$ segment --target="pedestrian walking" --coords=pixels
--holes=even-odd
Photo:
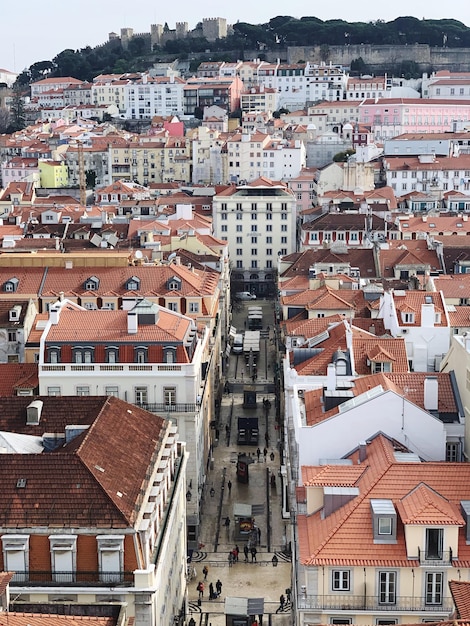
[[[227,529],[229,528],[230,524],[230,518],[227,516],[225,519],[225,520],[224,524]]]
[[[265,433],[265,439],[266,445],[269,445],[269,436],[267,430]]]
[[[274,461],[275,456],[273,450],[270,455],[271,462],[272,461]]]
[[[211,600],[215,598],[214,587],[212,581],[209,585],[209,600]]]
[[[283,594],[281,594],[280,599],[280,606],[281,610],[283,610],[285,603],[285,598]]]
[[[235,545],[234,551],[236,556],[236,560],[238,563],[239,557],[239,549],[238,545]]]
[[[263,452],[264,458],[266,462],[266,459],[268,451],[266,447],[264,447]]]
[[[199,599],[201,599],[203,598],[204,590],[204,583],[201,581],[200,580],[197,586],[198,595]]]
[[[216,586],[217,596],[220,596],[222,591],[222,584],[219,578],[216,582]]]
[[[274,554],[272,558],[272,563],[273,567],[277,567],[278,563],[278,557]]]
[[[258,446],[256,453],[257,453],[258,461],[258,463],[260,458],[261,452],[261,451],[259,447]]]
[[[207,577],[209,569],[208,569],[207,565],[204,565],[203,569],[202,571],[204,576],[204,580],[207,580]]]
[[[233,548],[231,552],[233,557],[233,563],[236,563],[237,559],[237,553],[236,548]]]
[[[258,526],[257,531],[258,544],[260,544],[261,540],[261,531],[259,527]]]
[[[233,563],[233,558],[234,560],[233,553],[231,552],[229,552],[228,557],[228,561],[229,567],[232,567]]]
[[[257,551],[255,547],[252,547],[251,550],[251,560],[252,562],[256,562],[257,561],[256,557],[257,553]]]
[[[246,546],[245,544],[244,549],[245,562],[248,562],[248,558],[249,550],[247,544]]]
[[[229,480],[227,484],[229,495],[230,497],[231,492],[232,484],[233,483]]]
[[[213,487],[210,490],[210,496],[213,498],[215,495],[215,491]]]
[[[290,605],[291,601],[291,588],[286,588],[285,592],[287,600],[287,601]]]

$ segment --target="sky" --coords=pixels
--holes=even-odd
[[[254,3],[250,0],[239,0],[222,5],[220,1],[210,0],[200,3],[181,0],[176,3],[139,0],[80,0],[70,3],[59,0],[47,0],[41,3],[36,0],[9,1],[2,0],[0,38],[0,68],[18,73],[38,61],[51,60],[61,51],[68,48],[78,49],[106,42],[110,32],[120,33],[122,27],[131,27],[136,33],[149,32],[151,23],[168,24],[170,29],[174,29],[177,21],[186,21],[191,29],[204,18],[215,17],[226,18],[229,25],[239,21],[254,24],[264,23],[279,15],[287,15],[297,18],[312,16],[325,20],[332,19],[343,19],[348,22],[359,21],[369,22],[379,19],[390,21],[397,17],[411,15],[420,19],[457,19],[470,27],[470,3],[459,0],[429,0],[425,3],[407,0],[396,0],[392,3],[380,3],[367,0],[336,0],[331,6],[329,2],[314,3],[303,0],[274,0]]]

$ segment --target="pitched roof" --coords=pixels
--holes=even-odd
[[[421,326],[421,306],[427,304],[433,304],[435,314],[440,314],[440,321],[433,324],[437,327],[445,327],[448,325],[445,313],[446,309],[445,305],[439,292],[430,292],[410,290],[404,291],[393,291],[393,298],[398,316],[401,312],[412,312],[414,315],[414,322],[406,322],[406,326]],[[402,325],[404,323],[399,318],[399,324]]]
[[[452,504],[447,500],[424,483],[421,483],[397,502],[397,508],[403,524],[420,525],[454,525],[463,526],[465,522],[457,507]]]
[[[470,620],[470,581],[450,580],[449,583],[449,588],[455,604],[459,617],[465,620]]]
[[[349,457],[355,465],[362,465],[365,470],[357,480],[358,495],[326,517],[322,516],[322,509],[310,515],[298,515],[298,527],[301,564],[307,565],[345,565],[417,567],[418,563],[413,559],[408,559],[405,542],[404,528],[401,518],[400,502],[422,483],[438,495],[439,505],[434,501],[434,519],[439,519],[439,523],[461,525],[462,519],[458,513],[461,500],[470,500],[470,464],[461,463],[427,462],[398,462],[393,451],[397,444],[382,434],[378,434],[367,444],[366,459],[360,463],[357,449]],[[400,514],[397,525],[397,540],[395,544],[374,543],[370,505],[371,499],[388,499],[392,501]],[[464,531],[459,529],[458,558],[452,561],[452,567],[467,567],[470,563],[470,547],[466,543]]]
[[[89,427],[69,443],[46,454],[0,454],[0,478],[2,485],[0,496],[0,526],[12,528],[40,526],[124,528],[133,525],[138,513],[142,490],[146,485],[148,469],[153,464],[168,423],[163,419],[113,397],[100,398],[94,397],[95,410],[88,415]],[[84,423],[75,421],[75,412],[80,410],[80,405],[89,406],[89,398],[70,397],[42,399],[51,407],[59,400],[58,405],[68,406],[67,424]],[[8,404],[18,407],[32,398],[9,398]],[[39,432],[49,432],[41,417],[40,424],[29,428]],[[20,478],[24,486],[17,486]],[[0,398],[0,407],[5,402]],[[21,420],[26,421],[24,412]]]

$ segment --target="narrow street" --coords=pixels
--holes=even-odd
[[[226,371],[227,386],[221,400],[219,426],[219,440],[215,442],[213,457],[203,497],[204,501],[199,550],[194,552],[191,567],[191,579],[188,584],[189,606],[187,621],[192,617],[197,624],[225,625],[225,598],[263,598],[264,612],[261,623],[265,625],[284,626],[293,624],[290,603],[286,600],[284,607],[280,608],[280,598],[291,586],[291,568],[289,547],[286,538],[289,520],[282,520],[282,498],[280,476],[280,447],[278,415],[274,381],[276,358],[274,323],[274,306],[272,301],[258,300],[241,303],[234,309],[232,323],[239,332],[244,332],[248,306],[255,304],[262,307],[263,319],[259,354],[248,359],[242,354],[229,356]],[[258,418],[258,442],[238,445],[238,418]],[[246,538],[236,532],[236,513],[247,512],[255,527]],[[247,463],[249,480],[245,483],[237,480],[237,464],[242,453]],[[222,592],[218,598],[209,600],[209,584],[215,586],[218,579],[222,584]],[[238,562],[229,563],[229,555],[236,545],[239,549]],[[204,582],[204,593],[199,606],[197,586],[200,580]],[[247,408],[247,391],[250,404],[256,392],[256,406]],[[206,581],[202,570],[206,565],[208,571]],[[257,547],[255,555],[250,554],[253,546]],[[247,561],[244,552],[245,545],[248,549]]]

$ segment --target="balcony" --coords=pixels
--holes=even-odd
[[[402,611],[450,614],[453,610],[452,598],[443,598],[441,603],[426,604],[424,597],[397,596],[395,603],[382,603],[377,596],[333,595],[306,595],[300,594],[298,598],[298,609],[345,611],[361,611],[392,612]]]
[[[199,410],[199,405],[195,403],[182,403],[170,404],[170,405],[162,403],[133,403],[138,407],[154,413],[186,413],[195,412]]]
[[[110,586],[117,587],[121,586],[126,587],[131,587],[134,583],[134,576],[133,572],[110,572],[88,571],[72,572],[30,571],[28,572],[17,572],[10,583],[11,587],[24,586],[58,586],[56,585],[71,587],[101,586],[106,587]]]
[[[426,551],[418,549],[418,559],[421,565],[432,566],[437,566],[441,567],[445,565],[451,566],[453,557],[451,548],[447,551],[440,550]]]

